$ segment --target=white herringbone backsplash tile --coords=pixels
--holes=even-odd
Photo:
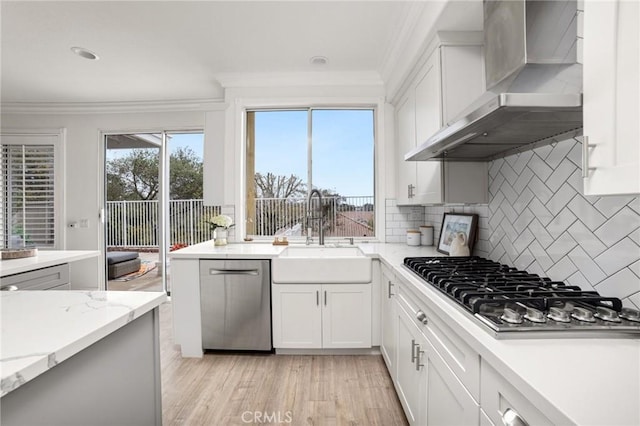
[[[493,161],[489,166],[489,201],[486,228],[480,228],[480,238],[474,254],[572,284],[587,290],[594,289],[604,295],[622,298],[625,305],[640,308],[640,201],[638,197],[621,196],[591,197],[583,195],[581,172],[581,141],[571,139]],[[452,207],[425,207],[425,220],[437,226],[436,235],[438,235],[443,213]],[[464,206],[464,211],[482,211],[482,206]]]

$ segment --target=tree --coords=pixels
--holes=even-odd
[[[203,164],[201,159],[188,147],[182,147],[170,156],[170,199],[203,199]]]
[[[282,229],[288,228],[300,222],[304,219],[304,203],[300,201],[303,200],[306,194],[306,186],[301,179],[293,174],[289,176],[275,175],[271,172],[264,175],[260,173],[255,173],[256,199],[273,199],[271,200],[265,200],[255,205],[256,229],[265,235],[273,235],[277,232]],[[288,214],[281,214],[286,211]]]
[[[134,200],[153,200],[157,199],[159,188],[159,155],[157,150],[143,149],[134,149],[127,156],[107,161],[106,167],[107,177],[107,199],[111,201]],[[169,190],[171,199],[201,199],[203,195],[203,167],[202,160],[190,149],[182,146],[170,155],[170,186]]]
[[[292,197],[303,197],[306,193],[306,186],[300,178],[292,174],[288,177],[280,175],[277,176],[269,172],[265,175],[258,173],[255,174],[256,193],[256,197],[261,198],[269,198],[286,199]]]

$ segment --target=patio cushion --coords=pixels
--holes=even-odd
[[[135,259],[139,256],[138,252],[107,252],[107,261],[108,265],[111,265],[122,262]]]
[[[113,279],[134,272],[138,271],[140,268],[141,262],[139,258],[136,258],[113,264],[108,266],[108,279]]]

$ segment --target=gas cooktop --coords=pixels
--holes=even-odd
[[[542,332],[549,332],[558,337],[582,336],[587,337],[640,337],[640,311],[622,306],[620,298],[602,296],[595,291],[585,291],[580,288],[478,257],[409,257],[404,260],[405,266],[427,283],[436,288],[491,330],[497,338],[508,337],[542,336]],[[527,332],[539,332],[534,335]]]

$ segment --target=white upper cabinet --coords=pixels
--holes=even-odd
[[[487,171],[485,163],[464,163],[462,167],[457,167],[456,174],[451,175],[441,161],[409,162],[404,160],[404,155],[425,141],[447,123],[451,121],[484,92],[484,74],[481,35],[474,33],[446,33],[440,35],[426,51],[426,60],[419,61],[403,93],[396,105],[396,156],[398,161],[397,174],[397,204],[404,205],[439,204],[448,202],[487,203],[487,179],[473,180],[472,176],[485,175]]]
[[[583,117],[584,121],[583,164],[584,190],[586,195],[640,194],[640,3],[636,1],[594,1],[584,1],[584,34],[582,55],[584,64],[584,95]]]

